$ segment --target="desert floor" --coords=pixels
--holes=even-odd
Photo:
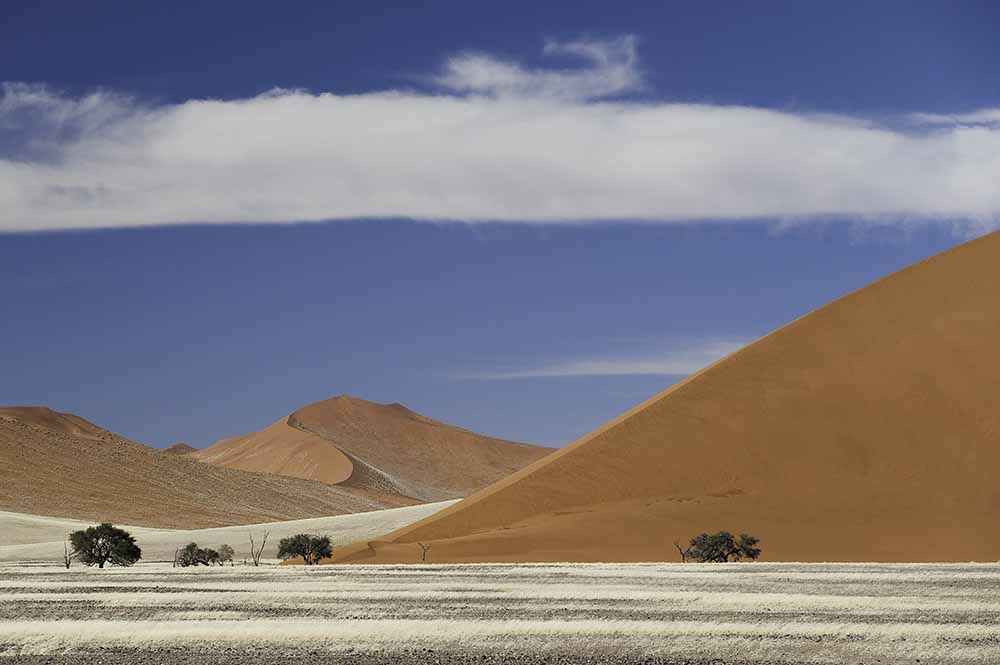
[[[1000,564],[600,564],[347,566],[173,569],[167,564],[140,564],[130,569],[63,569],[53,564],[0,564],[0,663],[285,663],[301,657],[313,662],[390,663],[995,663],[1000,652]]]
[[[336,545],[372,539],[423,518],[456,502],[446,501],[399,508],[343,515],[249,525],[188,530],[150,528],[130,526],[124,526],[136,539],[146,561],[172,561],[175,549],[193,541],[205,547],[216,547],[224,542],[235,548],[237,560],[249,559],[249,537],[252,533],[259,544],[264,533],[270,534],[264,552],[265,559],[277,557],[277,548],[280,538],[303,532],[329,535]],[[63,544],[69,532],[91,526],[95,523],[19,513],[0,511],[0,561],[60,561],[64,552]],[[419,549],[414,545],[414,561],[419,560]]]

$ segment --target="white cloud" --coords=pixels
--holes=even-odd
[[[444,72],[435,80],[439,85],[456,92],[485,94],[495,96],[512,96],[572,100],[583,100],[605,98],[639,89],[642,84],[636,49],[636,39],[631,35],[614,40],[578,40],[566,43],[548,42],[543,50],[546,55],[568,55],[582,60],[590,66],[582,69],[560,70],[526,70],[515,63],[504,62],[486,54],[462,54],[448,59]]]
[[[615,355],[564,360],[536,367],[504,371],[493,371],[470,375],[463,378],[494,380],[552,377],[603,376],[688,376],[745,346],[747,340],[725,340],[713,339],[685,345],[676,345],[671,349],[656,353],[646,353],[639,356]]]
[[[986,109],[945,122],[918,115],[902,117],[901,129],[861,117],[805,114],[747,107],[643,102],[619,96],[642,85],[633,40],[549,44],[547,52],[583,58],[584,66],[574,69],[531,70],[485,56],[459,56],[448,63],[439,81],[447,89],[439,94],[391,91],[346,96],[282,90],[244,100],[194,100],[174,105],[146,106],[124,96],[104,92],[73,99],[36,86],[6,85],[0,98],[0,231],[133,226],[178,223],[251,223],[394,217],[431,220],[539,222],[751,220],[775,219],[796,224],[840,215],[883,223],[909,224],[943,220],[991,229],[1000,219],[1000,125],[992,120],[1000,110]]]

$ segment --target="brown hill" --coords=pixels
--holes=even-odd
[[[437,514],[339,558],[343,560],[418,561],[417,541],[432,544],[429,561],[628,561],[677,559],[672,543],[708,530],[746,531],[761,537],[766,560],[837,561],[995,561],[1000,559],[1000,482],[1000,406],[997,388],[1000,371],[1000,303],[993,290],[1000,281],[1000,234],[992,234],[910,267],[802,317],[646,401],[573,444]]]
[[[21,407],[0,407],[0,417],[8,417],[24,423],[30,423],[52,431],[68,434],[84,438],[101,438],[107,431],[88,421],[73,414],[58,412],[46,407],[32,406],[25,406]]]
[[[222,440],[192,456],[202,461],[250,471],[260,471],[338,484],[360,490],[392,493],[422,501],[436,501],[464,496],[501,478],[548,454],[551,449],[492,438],[427,418],[398,404],[379,404],[348,396],[339,396],[304,407],[259,432]]]
[[[203,464],[185,455],[172,455],[130,441],[77,417],[40,408],[0,408],[0,510],[92,520],[104,520],[151,527],[198,528],[315,517],[366,511],[415,503],[397,495],[332,486],[313,481],[243,471]]]
[[[162,452],[174,455],[186,455],[197,451],[197,449],[185,443],[175,443],[168,447],[163,449]]]

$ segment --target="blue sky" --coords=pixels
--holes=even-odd
[[[259,427],[306,403],[341,393],[406,404],[428,415],[495,435],[554,445],[571,440],[721,354],[882,275],[996,227],[1000,205],[1000,48],[994,34],[1000,12],[992,3],[763,4],[641,3],[609,11],[605,3],[509,3],[493,8],[434,2],[431,7],[229,3],[135,11],[130,3],[0,3],[0,11],[0,236],[0,404],[44,404],[81,415],[147,444],[199,444]]]

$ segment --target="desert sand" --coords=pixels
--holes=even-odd
[[[552,449],[488,437],[425,417],[399,404],[380,404],[349,396],[339,396],[304,407],[258,432],[222,440],[192,456],[202,461],[244,470],[264,472],[337,484],[358,490],[397,495],[419,501],[436,501],[458,498],[482,488],[547,455]]]
[[[985,665],[997,662],[1000,567],[994,564],[532,564],[369,566],[288,566],[184,568],[142,563],[127,569],[85,570],[78,566],[0,564],[0,662],[37,665],[121,665],[139,663],[199,665],[335,663],[358,665],[776,665],[889,664]]]
[[[215,547],[225,542],[234,547],[238,561],[249,557],[249,535],[253,534],[259,545],[265,532],[269,534],[264,550],[264,559],[276,559],[279,539],[299,533],[329,535],[335,547],[358,540],[377,537],[427,516],[453,503],[449,501],[344,515],[204,529],[156,529],[139,526],[124,525],[141,547],[144,561],[172,561],[175,549],[190,542],[197,542],[203,546]],[[60,561],[64,552],[63,545],[69,532],[91,526],[91,522],[0,511],[0,561]]]
[[[42,409],[0,409],[0,510],[97,521],[102,520],[151,527],[213,527],[354,513],[408,505],[416,502],[396,495],[281,476],[249,472],[201,463],[187,455],[170,454],[135,443],[75,416]]]
[[[684,542],[701,531],[746,531],[760,537],[766,561],[997,561],[1000,557],[1000,482],[1000,409],[996,392],[1000,368],[1000,303],[994,289],[1000,282],[1000,235],[996,232],[909,267],[793,321],[639,405],[572,444],[443,511],[374,543],[362,543],[337,560],[372,562],[413,561],[413,542],[432,542],[435,561],[651,561],[676,559],[673,541]]]

